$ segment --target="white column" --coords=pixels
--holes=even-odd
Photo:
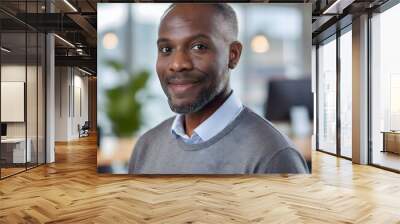
[[[55,148],[54,144],[55,128],[55,53],[54,34],[47,34],[46,39],[46,61],[47,65],[46,70],[46,101],[47,105],[46,110],[46,142],[47,147],[46,150],[46,163],[51,163],[55,161]]]
[[[368,60],[367,62],[368,54],[368,15],[363,15],[353,20],[352,29],[353,34],[352,35],[352,71],[353,75],[352,84],[352,92],[353,96],[352,105],[352,159],[354,163],[361,164],[368,164]]]

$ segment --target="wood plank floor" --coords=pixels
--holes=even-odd
[[[1,169],[1,173],[2,177],[6,177],[11,175],[25,170],[25,166],[24,168],[0,168]]]
[[[313,152],[313,175],[286,176],[282,175],[264,176],[165,176],[161,177],[117,175],[97,175],[96,170],[96,139],[92,137],[67,144],[58,144],[56,150],[56,163],[39,167],[21,174],[0,181],[0,223],[180,223],[374,223],[400,223],[400,175],[369,166],[352,165],[350,161],[341,159],[318,152]]]

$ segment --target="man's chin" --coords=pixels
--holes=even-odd
[[[208,103],[212,101],[216,94],[210,94],[213,92],[209,90],[205,90],[197,94],[193,94],[194,97],[190,97],[186,96],[178,97],[176,95],[168,94],[168,102],[170,107],[173,112],[181,114],[185,114],[197,112],[204,108]]]
[[[190,103],[180,103],[180,104],[169,101],[169,105],[172,111],[179,114],[186,114],[196,112],[201,109],[204,105],[202,105],[198,102]]]

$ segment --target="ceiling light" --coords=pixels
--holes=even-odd
[[[7,53],[10,53],[12,51],[6,48],[2,47],[1,46],[1,51],[3,51]]]
[[[78,12],[78,10],[69,2],[67,1],[69,0],[64,0],[64,1],[73,11]]]
[[[56,34],[53,35],[65,43],[73,48],[75,48],[75,45],[74,45],[65,39],[60,36]]]
[[[80,48],[85,47],[83,43],[77,42],[73,43],[76,44],[74,45]]]
[[[325,10],[324,11],[322,14],[326,14],[330,12],[333,8],[337,6],[337,5],[340,1],[341,0],[337,0]]]
[[[109,32],[110,33],[106,33],[103,38],[103,47],[110,50],[116,48],[118,44],[118,40],[119,42],[117,35],[115,33]]]
[[[259,53],[264,53],[268,51],[270,47],[269,42],[265,35],[256,35],[251,41],[251,47],[254,52]]]
[[[79,55],[84,55],[83,49],[79,48],[77,48],[76,51],[78,54]]]
[[[326,15],[327,14],[342,14],[344,9],[346,8],[354,2],[356,0],[337,0],[331,4],[328,8],[324,10],[322,14]]]
[[[78,67],[78,71],[79,70],[84,73],[90,76],[92,76],[92,74],[87,71],[82,69]]]

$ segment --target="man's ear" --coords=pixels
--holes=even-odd
[[[239,41],[235,41],[230,44],[229,59],[229,67],[230,69],[234,69],[238,63],[241,55],[242,49],[242,45]]]

